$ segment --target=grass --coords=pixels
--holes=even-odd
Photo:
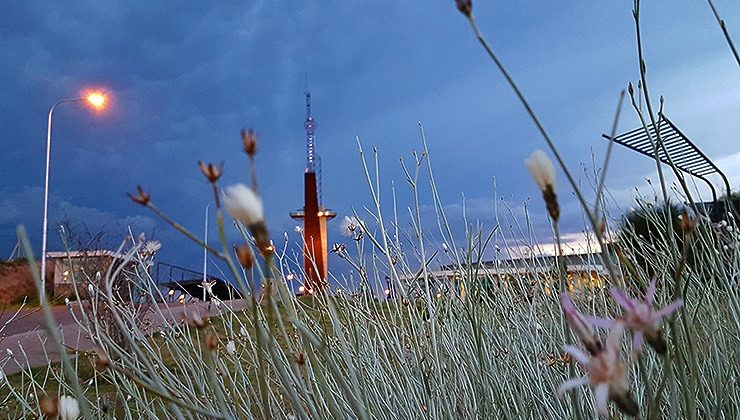
[[[275,252],[262,219],[253,214],[239,226],[250,254],[264,257],[251,261],[243,251],[238,261],[251,269],[241,270],[226,240],[218,185],[220,167],[201,165],[213,189],[222,249],[208,248],[227,267],[249,301],[245,311],[233,311],[222,305],[222,316],[211,318],[208,326],[179,324],[150,335],[140,323],[139,308],[120,297],[113,284],[121,272],[108,272],[94,283],[93,304],[79,324],[99,348],[91,363],[84,360],[25,371],[2,382],[0,415],[16,419],[43,415],[38,403],[40,394],[75,396],[86,418],[302,418],[396,419],[401,418],[596,418],[600,406],[586,386],[558,399],[555,391],[567,379],[584,374],[564,345],[582,346],[584,332],[568,322],[559,302],[560,291],[568,295],[583,314],[613,318],[624,314],[608,289],[613,286],[632,296],[642,296],[651,280],[657,282],[656,309],[682,298],[683,308],[658,324],[668,350],[662,355],[650,348],[633,352],[630,331],[614,345],[603,342],[609,331],[598,328],[595,339],[605,348],[590,351],[589,361],[604,355],[607,347],[619,356],[609,366],[624,368],[630,395],[643,418],[740,419],[740,288],[740,241],[734,219],[720,225],[703,218],[676,231],[670,218],[660,211],[645,213],[658,241],[648,241],[632,228],[615,234],[602,225],[617,226],[620,218],[610,215],[603,172],[595,176],[593,206],[562,163],[555,144],[476,25],[465,0],[458,2],[479,40],[519,98],[570,182],[582,207],[584,228],[599,243],[607,277],[585,287],[568,279],[562,259],[526,258],[526,270],[501,279],[482,262],[483,255],[499,255],[494,249],[521,246],[537,250],[533,220],[515,215],[504,204],[496,214],[497,226],[489,232],[466,225],[465,246],[458,246],[438,194],[427,147],[402,167],[415,201],[409,206],[410,229],[402,231],[397,209],[381,207],[378,165],[359,150],[373,204],[353,237],[355,250],[339,249],[340,256],[355,269],[361,292],[297,298],[288,292],[282,267],[287,266],[291,257]],[[143,254],[146,244],[136,240],[121,246],[127,262],[119,269],[134,266],[131,283],[152,300],[160,299],[146,271],[150,256]],[[545,180],[542,191],[552,222],[552,243],[560,250],[559,211],[553,180]],[[165,215],[141,188],[132,200],[150,209],[199,245],[201,240]],[[427,263],[444,254],[460,278],[436,278]],[[366,292],[384,283],[387,276],[400,297],[388,302],[376,302]],[[422,220],[420,193],[427,177],[436,219]],[[640,70],[647,109],[635,108],[642,121],[653,120],[643,65]],[[605,411],[609,418],[624,418],[626,414],[611,401]],[[448,245],[444,250],[428,239],[431,232]],[[256,280],[265,287],[255,294],[246,286]],[[678,201],[691,201],[686,189],[676,194]],[[639,37],[639,2],[635,2],[635,25]],[[447,286],[446,295],[436,298],[436,286]],[[611,384],[591,374],[590,382]],[[252,192],[256,191],[256,174],[252,172]],[[530,274],[544,268],[548,276]],[[598,270],[594,259],[588,268]]]

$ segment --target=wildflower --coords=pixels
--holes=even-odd
[[[221,176],[223,175],[224,163],[222,162],[216,166],[212,163],[206,164],[202,161],[198,161],[198,165],[201,171],[208,180],[212,183],[216,183]]]
[[[59,416],[60,420],[76,420],[79,416],[80,412],[79,405],[78,401],[74,398],[70,396],[64,396],[60,397],[58,405],[59,412]]]
[[[607,403],[611,400],[625,413],[634,416],[638,413],[638,408],[630,393],[626,367],[619,358],[619,345],[623,327],[618,322],[610,331],[604,347],[595,354],[589,355],[574,346],[563,346],[563,350],[578,362],[587,373],[587,377],[569,379],[561,384],[556,392],[560,398],[567,390],[588,384],[592,386],[597,412],[602,415],[608,415]]]
[[[251,189],[243,184],[236,184],[226,188],[223,194],[223,201],[226,211],[236,220],[245,226],[250,227],[258,223],[262,222],[264,218],[262,202],[258,195]]]
[[[236,349],[235,344],[233,340],[231,340],[227,342],[226,346],[226,350],[229,355],[234,355],[236,351]]]
[[[577,311],[566,291],[561,294],[561,306],[565,315],[567,323],[591,354],[596,354],[601,351],[602,345],[597,336],[594,328],[591,322],[587,321],[583,315]]]
[[[257,137],[254,131],[250,127],[249,131],[241,130],[241,134],[243,145],[243,149],[248,156],[251,157],[256,153],[257,143]]]
[[[88,292],[88,294],[91,295],[94,293],[94,288],[92,284],[90,283],[89,282],[87,286]]]
[[[351,217],[345,216],[340,224],[340,230],[343,236],[352,236],[361,226],[361,221],[357,217],[353,216]]]
[[[525,164],[530,172],[535,182],[541,191],[547,207],[548,212],[554,221],[558,221],[559,217],[559,206],[555,189],[555,171],[552,163],[548,156],[543,151],[538,149],[533,152],[530,157],[525,160]]]
[[[127,194],[130,199],[136,203],[144,206],[148,206],[151,200],[151,196],[145,192],[141,186],[137,186],[137,195],[133,195],[129,193]]]
[[[615,300],[624,310],[624,314],[619,318],[619,322],[623,323],[625,327],[633,332],[633,350],[636,352],[641,352],[644,340],[660,354],[665,354],[667,346],[661,332],[660,323],[663,318],[669,316],[683,305],[683,301],[679,299],[671,303],[656,312],[653,307],[656,289],[656,281],[654,278],[649,286],[644,299],[631,299],[618,289],[613,287],[610,291]]]

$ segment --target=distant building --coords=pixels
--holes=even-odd
[[[51,269],[47,276],[47,285],[52,285],[50,292],[53,297],[66,297],[74,295],[73,286],[73,280],[77,283],[78,293],[87,296],[87,283],[95,282],[99,272],[101,278],[105,278],[107,273],[110,268],[116,269],[115,264],[122,264],[125,260],[122,254],[108,250],[87,250],[89,251],[47,252],[47,266]],[[130,280],[131,274],[135,268],[135,264],[132,260],[127,263],[130,269],[121,271],[124,280]]]
[[[467,266],[445,265],[436,270],[427,270],[431,293],[437,297],[442,297],[450,293],[461,293],[461,287],[476,287],[486,289],[496,282],[510,284],[515,287],[522,287],[544,281],[545,292],[549,294],[551,285],[556,284],[558,277],[558,270],[555,256],[532,256],[512,259],[498,259]],[[569,289],[603,287],[608,276],[600,253],[583,253],[563,256]],[[412,275],[401,276],[400,280],[409,295],[423,294],[426,288],[422,270]]]

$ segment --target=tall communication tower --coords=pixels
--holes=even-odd
[[[289,213],[292,218],[303,221],[303,234],[304,244],[303,248],[305,280],[304,286],[309,293],[319,293],[324,291],[327,285],[328,261],[328,248],[326,226],[326,221],[334,218],[337,214],[329,209],[323,207],[321,193],[321,161],[319,156],[316,152],[315,122],[311,112],[311,94],[307,88],[305,92],[306,108],[306,119],[304,125],[306,136],[306,166],[304,174],[304,205],[302,209]]]

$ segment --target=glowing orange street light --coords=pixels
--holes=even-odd
[[[104,108],[107,102],[107,97],[102,93],[98,91],[88,93],[85,97],[85,100],[93,107],[97,110]]]
[[[62,103],[84,101],[97,111],[103,110],[107,103],[107,96],[103,93],[99,91],[84,92],[83,96],[59,100],[52,105],[48,114],[47,136],[46,159],[45,179],[44,192],[44,209],[42,233],[41,279],[42,286],[41,291],[45,290],[46,274],[46,255],[48,215],[48,197],[49,179],[50,151],[52,127],[52,116],[56,107]]]

